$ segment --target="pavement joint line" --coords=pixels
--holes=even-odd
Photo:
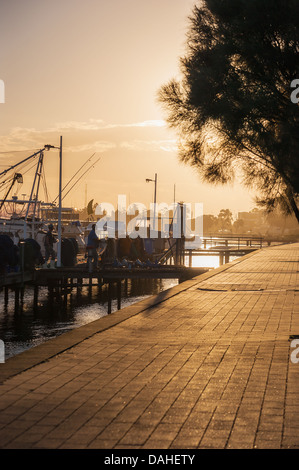
[[[254,251],[212,270],[185,281],[180,284],[141,301],[119,310],[112,313],[92,322],[62,334],[43,343],[22,352],[17,355],[7,359],[5,363],[0,363],[0,385],[10,378],[28,370],[38,365],[46,362],[52,358],[66,351],[97,334],[107,330],[149,309],[157,306],[194,286],[223,272],[264,250],[273,247],[266,247]]]

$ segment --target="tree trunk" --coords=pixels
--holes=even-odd
[[[286,191],[286,195],[289,202],[291,208],[299,224],[299,209],[296,202],[294,197],[293,194],[292,190],[289,187]]]

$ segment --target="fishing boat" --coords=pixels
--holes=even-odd
[[[9,167],[0,173],[0,192],[2,189],[5,193],[0,201],[0,234],[9,235],[16,245],[21,240],[29,238],[36,240],[43,248],[43,240],[48,228],[48,224],[53,224],[57,234],[59,231],[59,222],[61,225],[61,238],[72,238],[76,240],[80,251],[85,250],[86,244],[84,238],[84,231],[79,220],[79,215],[76,210],[70,207],[65,207],[57,205],[58,196],[51,202],[44,202],[39,199],[39,191],[42,179],[45,185],[45,178],[43,162],[45,150],[49,150],[52,146],[46,145],[46,146],[28,157]],[[36,158],[38,159],[36,166],[33,182],[29,198],[22,199],[15,195],[8,197],[17,184],[23,184],[23,177],[20,172],[16,173],[15,169],[22,167]],[[71,182],[73,183],[69,190],[61,197],[59,203],[68,194],[78,182],[97,162],[93,163],[74,183],[73,180],[87,163],[91,161],[93,154],[82,166],[62,189],[66,190]]]

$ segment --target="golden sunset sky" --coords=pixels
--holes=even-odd
[[[139,202],[147,206],[153,201],[154,183],[146,184],[145,179],[158,174],[158,202],[173,203],[175,185],[176,200],[192,203],[202,202],[205,213],[217,214],[223,208],[230,208],[235,215],[239,212],[254,208],[253,194],[236,182],[234,186],[211,186],[202,183],[194,169],[179,163],[176,152],[176,134],[165,126],[163,111],[157,100],[157,90],[170,79],[179,76],[179,57],[184,55],[187,26],[194,0],[0,0],[0,77],[5,83],[5,103],[0,105],[0,172],[47,144],[59,146],[59,137],[63,136],[63,185],[67,183],[88,158],[95,153],[93,160],[102,157],[95,167],[83,177],[63,201],[64,206],[84,207],[86,200],[116,204],[118,194],[126,194],[128,203]],[[45,152],[45,171],[50,200],[54,199],[58,192],[58,151]],[[14,188],[20,194],[29,194],[33,176],[33,169],[24,174],[24,185]],[[46,198],[41,190],[41,199]]]

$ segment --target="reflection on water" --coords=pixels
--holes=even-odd
[[[14,304],[13,291],[9,295],[9,303],[5,305],[3,291],[0,295],[0,338],[5,342],[5,359],[16,355],[25,350],[42,343],[63,333],[96,320],[108,314],[108,293],[105,285],[101,292],[96,285],[91,291],[87,285],[78,293],[75,288],[67,297],[66,303],[56,300],[50,309],[47,288],[39,288],[38,306],[33,309],[33,288],[28,285],[25,289],[21,312],[16,314],[14,310]],[[135,279],[122,284],[122,293],[121,308],[125,307],[165,290],[177,284],[177,280],[149,280]],[[112,293],[112,312],[117,311],[117,295],[115,289]]]
[[[219,256],[206,255],[204,256],[193,256],[192,259],[192,267],[208,267],[215,268],[219,267],[220,263],[219,260]],[[189,267],[189,259],[186,255],[185,260],[185,265]]]
[[[5,306],[4,293],[0,293],[0,338],[5,342],[5,353],[6,359],[16,355],[25,350],[42,343],[63,333],[89,323],[107,315],[108,305],[108,297],[107,288],[103,287],[102,291],[95,287],[90,291],[88,286],[84,286],[79,294],[75,288],[67,297],[66,303],[55,301],[53,308],[50,308],[47,288],[40,288],[37,308],[33,309],[33,291],[31,287],[26,286],[21,313],[15,314],[13,292],[10,293],[10,301]],[[128,280],[126,284],[122,281],[122,293],[121,308],[128,306],[149,296],[154,295],[177,284],[177,280],[160,280],[137,279]],[[208,267],[215,268],[219,267],[219,256],[192,256],[192,267]],[[116,288],[113,293],[112,312],[117,311],[117,297]],[[186,256],[185,266],[189,266],[189,260]]]
[[[218,268],[220,265],[220,260],[219,256],[215,255],[205,255],[203,256],[192,256],[192,267],[201,267]],[[187,255],[185,258],[185,265],[189,267],[189,259]],[[229,262],[233,261],[239,257],[237,256],[230,256],[229,261]]]

